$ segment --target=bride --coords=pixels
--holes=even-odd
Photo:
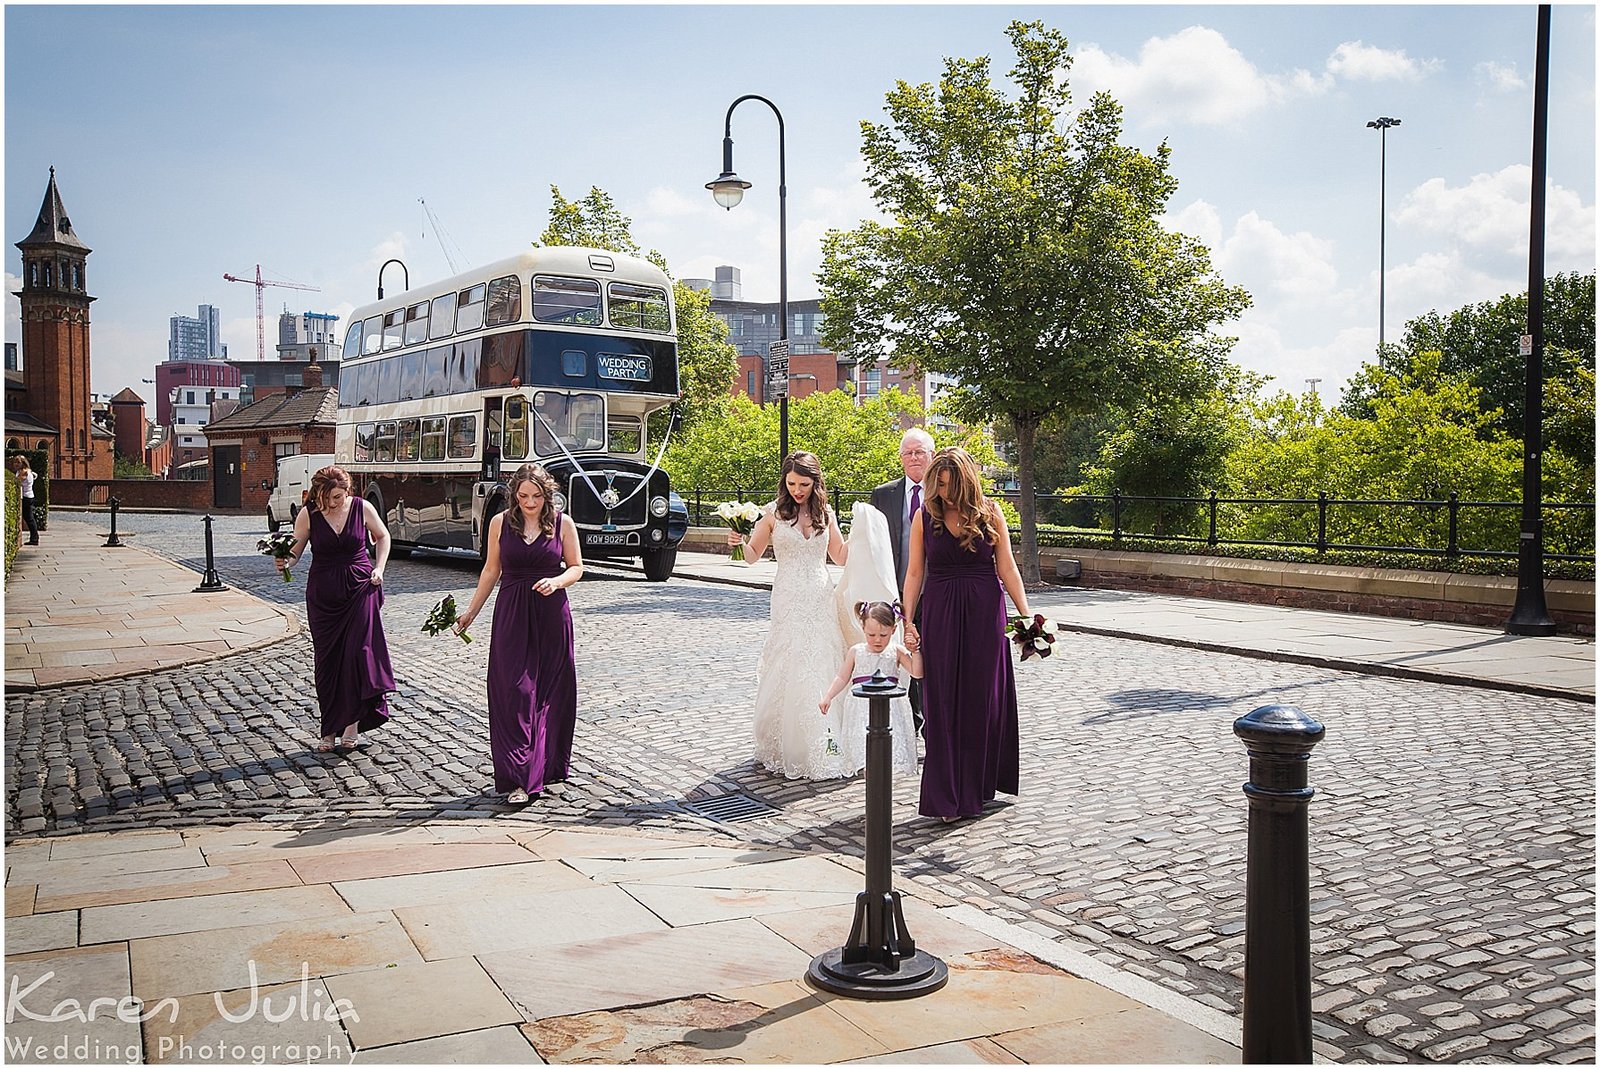
[[[817,698],[837,675],[847,647],[860,639],[847,611],[842,613],[825,562],[829,558],[847,569],[839,591],[853,600],[895,600],[892,564],[877,560],[876,545],[859,552],[855,568],[846,563],[850,553],[828,501],[820,463],[813,454],[797,450],[784,460],[777,499],[766,508],[749,536],[745,560],[758,561],[770,543],[778,564],[771,597],[771,624],[758,666],[754,721],[755,753],[760,764],[789,778],[826,779],[848,777],[860,771],[859,748],[841,741],[840,702],[826,715],[819,714]],[[870,506],[858,505],[854,515],[858,522]],[[729,545],[739,545],[741,537],[730,531]],[[858,543],[857,531],[852,529],[851,545]],[[887,546],[886,526],[879,540]]]

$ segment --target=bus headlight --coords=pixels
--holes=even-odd
[[[667,514],[669,507],[668,500],[664,497],[657,496],[650,499],[649,508],[651,515],[658,518],[663,517]]]
[[[567,512],[568,501],[562,492],[558,491],[552,496],[552,503],[555,510],[563,513]]]

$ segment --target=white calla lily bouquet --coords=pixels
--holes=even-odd
[[[1016,616],[1011,619],[1008,629],[1020,652],[1020,660],[1024,661],[1035,655],[1043,659],[1050,655],[1057,637],[1058,625],[1041,614],[1036,614],[1031,617]]]
[[[749,534],[762,516],[761,506],[751,502],[726,501],[716,507],[714,515],[741,537]],[[745,561],[744,545],[732,546],[730,559],[736,561]]]

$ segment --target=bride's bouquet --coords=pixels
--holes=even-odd
[[[1020,647],[1020,660],[1025,661],[1031,656],[1037,655],[1042,659],[1050,655],[1057,636],[1058,625],[1041,614],[1036,614],[1030,618],[1018,616],[1012,618],[1008,628],[1013,641]]]
[[[285,561],[292,557],[295,540],[294,535],[287,533],[277,533],[265,538],[258,540],[257,549],[260,554],[271,556],[276,563]],[[286,566],[280,563],[278,566],[284,582],[292,582],[292,577]]]
[[[749,534],[762,515],[762,510],[759,505],[749,502],[726,501],[716,507],[715,515],[731,529],[742,537]],[[745,561],[744,546],[740,544],[731,548],[730,559],[736,561]]]
[[[433,607],[421,628],[423,632],[433,635],[452,628],[459,618],[456,604],[453,595],[447,595]],[[463,642],[470,643],[474,640],[463,630],[458,633]]]

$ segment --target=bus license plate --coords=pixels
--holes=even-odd
[[[590,534],[587,539],[588,544],[595,545],[627,545],[627,533],[617,532],[615,533],[598,533]]]

